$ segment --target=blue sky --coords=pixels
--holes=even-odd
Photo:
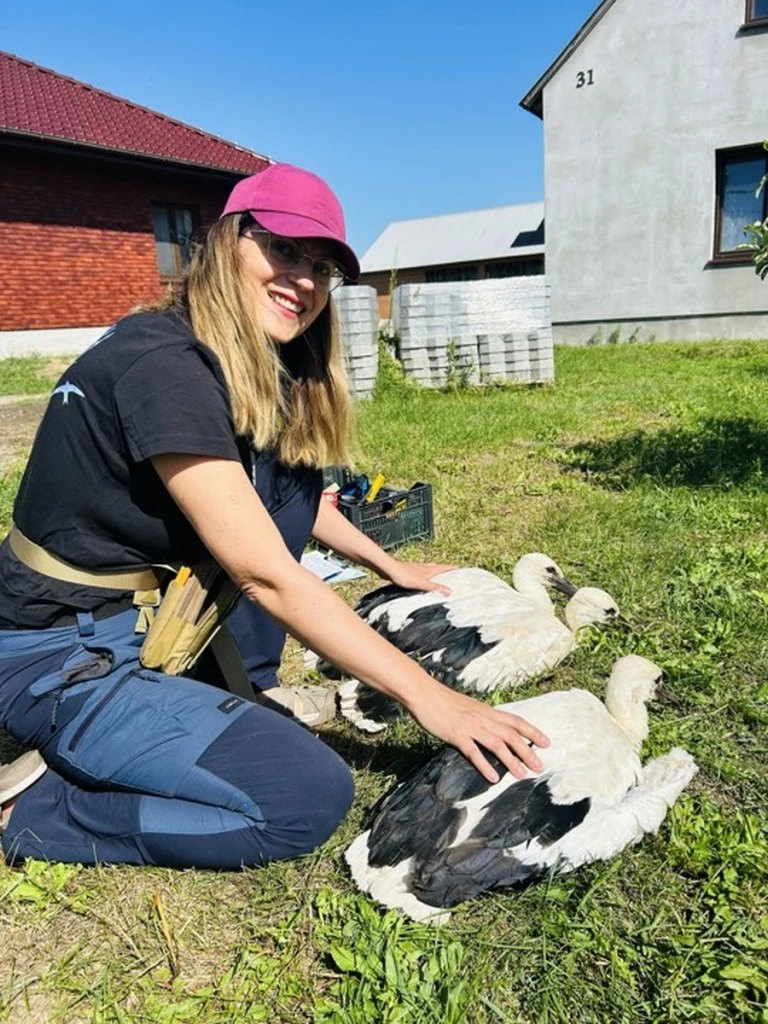
[[[386,0],[337,0],[333,2],[238,0],[117,0],[76,0],[71,4],[41,0],[24,4],[7,1],[0,11],[0,48],[191,124],[279,160],[296,163],[324,176],[343,200],[350,242],[361,255],[391,221],[543,199],[542,123],[518,103],[596,7],[599,0]]]

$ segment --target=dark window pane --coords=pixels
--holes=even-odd
[[[194,218],[191,210],[178,207],[175,211],[175,239],[177,243],[177,255],[181,269],[187,268],[191,254],[191,241],[195,229]]]
[[[753,19],[768,18],[768,0],[752,0],[752,6],[751,15]]]
[[[510,261],[491,263],[485,265],[485,277],[490,278],[501,278],[517,276],[528,276],[544,273],[544,256],[526,258]]]
[[[152,210],[153,225],[158,267],[161,276],[172,276],[177,274],[176,255],[176,247],[172,240],[171,227],[169,221],[169,211],[164,207],[155,206]]]
[[[195,212],[191,209],[164,204],[152,204],[152,216],[158,267],[161,276],[175,276],[181,273],[189,262],[190,242],[196,229],[197,223]]]
[[[426,270],[425,275],[425,280],[428,283],[466,281],[477,279],[478,272],[476,266],[446,266],[442,267],[437,267]]]
[[[731,251],[750,239],[744,230],[745,225],[762,219],[763,198],[756,196],[757,185],[765,172],[765,160],[757,157],[753,159],[732,160],[725,163],[723,168],[721,237],[720,251]]]

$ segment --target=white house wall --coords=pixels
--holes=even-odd
[[[768,32],[739,33],[744,15],[744,0],[618,0],[544,88],[544,117],[547,274],[552,282],[552,316],[555,342],[577,343],[618,326],[626,335],[639,328],[640,337],[768,337],[768,283],[760,281],[751,266],[709,266],[713,244],[715,197],[715,150],[754,144],[768,137]]]

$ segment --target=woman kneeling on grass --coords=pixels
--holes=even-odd
[[[400,564],[353,527],[329,502],[320,499],[321,466],[347,459],[349,407],[330,297],[334,284],[358,277],[358,262],[346,241],[339,202],[322,179],[289,165],[276,165],[235,185],[220,219],[210,230],[175,298],[122,320],[70,366],[52,395],[15,502],[15,529],[0,549],[0,723],[31,752],[0,770],[3,848],[7,861],[30,857],[71,862],[234,868],[300,855],[322,843],[337,827],[353,799],[352,775],[342,760],[295,719],[272,708],[301,711],[291,692],[273,688],[283,628],[350,675],[399,700],[426,731],[455,746],[490,780],[496,776],[482,751],[491,751],[515,774],[540,765],[530,745],[548,742],[529,724],[444,687],[367,626],[330,588],[298,563],[308,535],[403,586],[433,590],[437,565]],[[232,628],[257,688],[271,687],[269,706],[227,694],[215,686],[143,667],[133,592],[157,585],[153,565],[188,564],[213,557],[244,594]]]

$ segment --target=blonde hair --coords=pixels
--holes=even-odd
[[[242,224],[248,215],[236,214],[222,218],[211,226],[204,242],[196,248],[185,276],[178,286],[153,305],[140,307],[143,312],[181,306],[186,310],[194,335],[217,355],[228,387],[236,433],[249,438],[256,450],[271,449],[283,464],[317,466],[349,463],[352,412],[336,316],[330,296],[325,308],[304,334],[287,344],[275,345],[267,335],[248,296],[242,274],[238,243]]]

